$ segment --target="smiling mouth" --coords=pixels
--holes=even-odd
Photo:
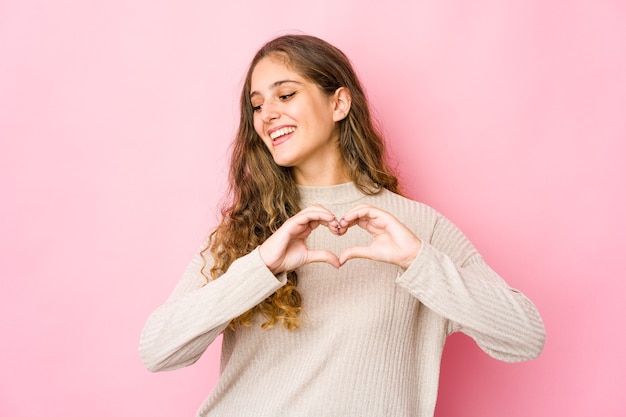
[[[294,132],[295,131],[295,127],[284,127],[272,132],[269,134],[270,138],[274,141],[283,136]]]

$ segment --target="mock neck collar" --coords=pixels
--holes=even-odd
[[[298,185],[302,207],[303,208],[313,204],[330,205],[344,204],[358,201],[365,196],[356,186],[353,182],[343,183],[343,184],[323,186],[312,186]]]

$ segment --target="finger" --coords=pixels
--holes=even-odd
[[[358,223],[359,221],[372,219],[380,216],[381,210],[369,205],[361,204],[351,209],[343,215],[339,222],[342,227],[349,227]]]
[[[330,232],[335,235],[341,235],[342,230],[338,222],[339,221],[336,221],[329,223],[327,226]]]
[[[307,224],[309,226],[311,231],[315,229],[321,225],[327,227],[332,234],[338,235],[340,230],[340,226],[338,220],[334,218],[333,219],[329,221],[319,220],[314,220]]]
[[[341,265],[338,257],[333,253],[329,251],[325,250],[310,250],[307,255],[307,259],[306,263],[320,262],[324,262],[329,264],[333,266],[338,269]]]
[[[309,212],[305,213],[301,213],[291,218],[285,223],[284,228],[288,233],[289,235],[302,237],[302,233],[308,234],[309,233],[320,225],[328,226],[330,230],[337,229],[338,223],[334,215],[321,212]]]
[[[301,211],[292,218],[299,220],[298,223],[303,224],[314,220],[320,222],[320,224],[328,225],[334,222],[338,223],[335,215],[324,207],[318,205],[314,205],[306,208]]]
[[[344,265],[348,260],[356,258],[373,259],[371,251],[369,247],[355,246],[356,247],[351,247],[344,250],[340,255],[339,259],[340,265]]]

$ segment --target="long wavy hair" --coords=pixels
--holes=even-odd
[[[278,58],[306,79],[316,84],[328,97],[341,87],[345,87],[351,94],[351,106],[347,117],[338,122],[340,150],[352,181],[364,194],[373,195],[384,189],[400,194],[397,178],[387,164],[384,142],[372,119],[366,95],[349,60],[343,52],[325,41],[309,35],[285,35],[269,41],[255,55],[248,69],[240,99],[240,122],[232,147],[227,198],[221,209],[222,220],[211,234],[202,253],[210,252],[213,262],[209,276],[201,269],[207,280],[218,279],[236,259],[249,253],[261,244],[287,220],[301,209],[299,192],[290,168],[278,166],[274,161],[269,151],[254,129],[253,110],[250,100],[251,76],[256,65],[266,57]],[[238,325],[252,326],[252,318],[260,313],[266,318],[261,327],[265,329],[272,327],[278,322],[286,329],[293,330],[300,327],[299,313],[302,309],[302,300],[297,288],[297,271],[287,271],[287,284],[265,300],[230,323],[230,328],[236,329]]]

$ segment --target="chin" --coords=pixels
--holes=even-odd
[[[294,162],[291,160],[284,158],[276,158],[274,157],[273,159],[276,165],[277,165],[284,168],[290,168],[294,166]]]

